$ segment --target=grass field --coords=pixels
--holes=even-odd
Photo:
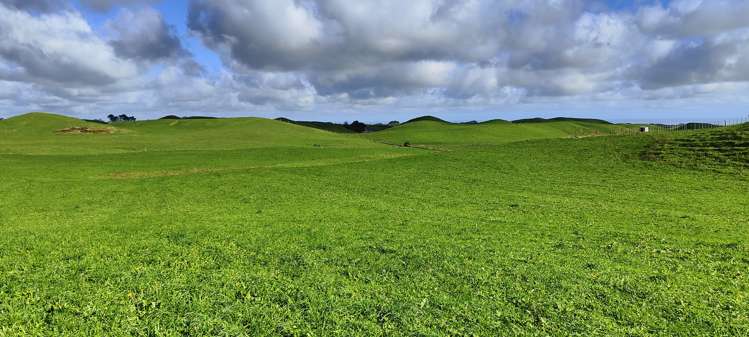
[[[407,142],[417,144],[451,146],[458,145],[501,144],[526,140],[552,138],[564,138],[609,135],[625,128],[624,126],[580,121],[556,121],[545,123],[526,123],[516,124],[504,121],[493,121],[477,124],[451,124],[438,121],[422,120],[404,124],[398,127],[368,134],[365,136],[375,141],[392,144],[403,144]]]
[[[717,161],[698,155],[694,160],[708,159],[706,166],[685,166],[675,159],[694,145],[716,140],[711,133],[681,133],[679,138],[654,138],[650,136],[606,136],[622,126],[572,121],[514,124],[500,122],[472,125],[452,125],[424,120],[365,135],[339,134],[265,119],[167,120],[115,124],[104,133],[68,134],[56,131],[72,127],[109,128],[49,114],[32,114],[0,121],[0,336],[45,335],[234,336],[472,335],[749,336],[749,179],[743,159]],[[734,150],[745,154],[746,132],[729,129]],[[414,147],[389,146],[409,141]]]

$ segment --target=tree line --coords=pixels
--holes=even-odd
[[[136,121],[136,117],[132,116],[129,116],[125,114],[115,115],[110,113],[107,117],[110,123],[111,122],[130,121]]]

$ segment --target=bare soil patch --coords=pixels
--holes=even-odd
[[[57,133],[66,134],[110,134],[114,132],[114,128],[102,128],[80,127],[72,127],[68,128],[61,129],[56,131]]]

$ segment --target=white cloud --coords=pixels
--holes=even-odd
[[[186,56],[190,54],[184,49],[180,40],[176,33],[176,29],[166,23],[159,12],[151,8],[145,8],[135,11],[124,9],[112,20],[108,21],[106,26],[117,36],[111,43],[117,54],[122,57],[138,60],[152,61],[177,58]]]
[[[35,16],[25,12],[10,9],[0,4],[0,61],[6,64],[4,73],[0,77],[41,82],[49,82],[59,85],[71,84],[76,85],[102,85],[111,83],[137,75],[137,68],[135,64],[117,57],[109,44],[94,33],[86,21],[80,14],[73,12],[52,13]]]
[[[749,27],[749,2],[738,0],[675,0],[665,7],[659,4],[642,8],[639,12],[638,18],[642,29],[647,32],[664,36],[677,37],[700,36],[708,36],[731,30]]]
[[[732,97],[749,82],[749,2],[736,0],[678,0],[625,10],[610,10],[603,3],[584,0],[458,0],[454,1],[436,0],[194,0],[189,3],[188,29],[195,41],[187,41],[154,9],[147,6],[152,0],[85,0],[83,5],[112,13],[100,32],[95,30],[76,9],[45,0],[30,1],[0,0],[0,108],[18,106],[85,112],[123,110],[153,114],[270,111],[332,109],[344,110],[399,109],[485,107],[494,105],[548,102],[646,100],[681,100],[691,97]],[[224,68],[207,72],[188,49],[198,40],[219,54]]]
[[[151,4],[156,3],[163,0],[80,0],[81,3],[87,7],[97,11],[105,12],[109,11],[117,6],[127,6],[147,4]],[[47,1],[55,1],[53,0],[44,0]],[[28,0],[20,0],[23,1],[30,1]],[[39,0],[32,0],[35,1],[41,1]]]

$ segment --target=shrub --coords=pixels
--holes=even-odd
[[[345,127],[353,131],[358,133],[362,133],[366,131],[367,127],[366,124],[363,123],[358,121],[355,121],[349,125],[344,124]]]

